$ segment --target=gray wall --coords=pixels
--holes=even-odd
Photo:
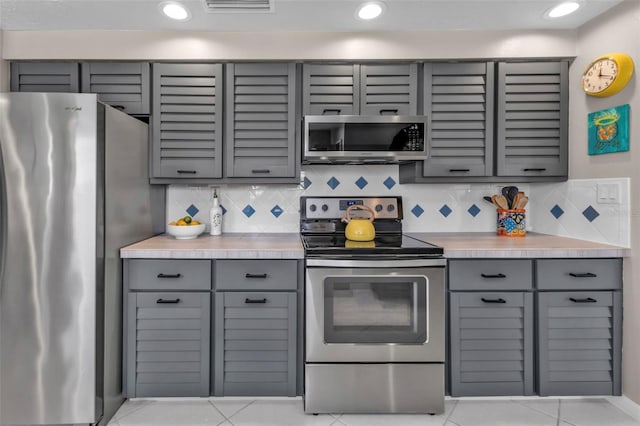
[[[569,166],[570,178],[594,178],[631,177],[631,235],[638,236],[640,229],[640,198],[637,191],[640,180],[640,169],[638,165],[638,152],[640,145],[640,134],[637,130],[638,121],[634,111],[640,103],[640,94],[637,68],[640,64],[640,2],[628,0],[603,15],[579,28],[576,49],[577,57],[570,71],[570,162]],[[624,262],[624,312],[623,335],[624,348],[623,355],[623,393],[635,402],[640,403],[640,332],[640,312],[637,308],[640,304],[640,238],[631,238],[632,256]],[[587,113],[624,104],[631,104],[630,143],[630,152],[591,156],[587,156]],[[630,54],[635,62],[636,70],[628,86],[618,94],[605,98],[592,98],[583,94],[579,84],[582,71],[593,58],[614,51]]]

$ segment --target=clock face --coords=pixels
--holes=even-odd
[[[602,92],[614,83],[618,75],[618,64],[613,59],[607,58],[594,61],[584,73],[582,79],[582,87],[587,94],[594,94]]]

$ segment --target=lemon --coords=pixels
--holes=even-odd
[[[200,223],[200,222],[196,220],[192,220],[190,224],[191,225],[199,225]]]
[[[169,222],[169,226],[170,225],[174,226],[178,224],[177,223],[176,221],[173,221]]]
[[[182,219],[181,219],[177,221],[177,226],[185,226],[188,224]]]

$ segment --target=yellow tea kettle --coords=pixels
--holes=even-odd
[[[375,237],[375,228],[373,224],[375,213],[369,207],[362,205],[353,205],[348,207],[342,220],[342,222],[347,223],[345,231],[345,235],[348,240],[357,241],[372,241]],[[350,217],[351,211],[356,209],[365,210],[370,214],[370,218],[354,218]]]

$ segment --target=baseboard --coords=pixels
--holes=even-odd
[[[640,421],[640,405],[636,403],[627,397],[623,395],[624,396],[615,396],[607,397],[607,399],[610,403],[626,413],[635,419]]]

